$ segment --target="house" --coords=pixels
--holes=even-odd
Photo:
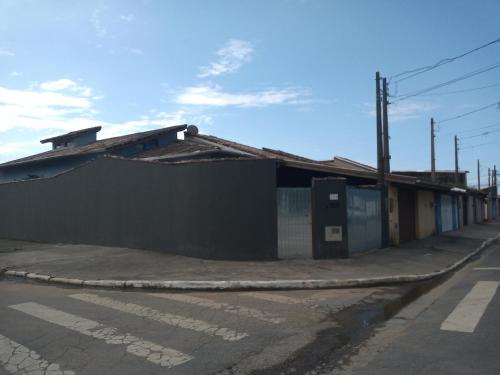
[[[160,129],[100,140],[96,140],[97,133],[101,130],[101,126],[80,130],[41,140],[41,144],[52,143],[52,149],[48,151],[0,164],[0,183],[5,182],[32,179],[43,177],[50,177],[75,168],[102,155],[111,155],[125,157],[133,157],[148,151],[175,143],[177,139],[177,133],[186,129],[188,125],[179,125]]]
[[[460,227],[464,216],[460,197],[469,195],[469,191],[449,184],[435,183],[413,176],[386,173],[387,193],[377,183],[377,170],[370,166],[337,156],[330,160],[318,161],[272,148],[257,148],[209,135],[200,134],[195,126],[181,125],[101,140],[95,139],[100,126],[42,140],[43,143],[52,143],[52,150],[1,164],[0,171],[0,204],[4,220],[0,221],[0,237],[35,241],[83,243],[151,249],[190,256],[215,259],[338,258],[389,245],[394,245]],[[388,214],[382,211],[383,199],[387,199]],[[388,221],[388,233],[382,230],[384,220]],[[479,191],[474,193],[480,200],[486,195]]]

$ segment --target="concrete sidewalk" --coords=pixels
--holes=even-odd
[[[487,240],[498,236],[500,232],[500,221],[465,227],[461,230],[405,244],[399,247],[375,251],[349,259],[327,260],[285,260],[265,262],[245,261],[218,261],[197,259],[144,250],[85,245],[53,244],[6,240],[0,240],[0,268],[4,269],[29,272],[59,278],[77,279],[76,284],[83,280],[144,281],[155,281],[170,282],[183,281],[196,283],[208,282],[245,281],[249,282],[300,281],[311,281],[334,280],[340,283],[344,280],[365,280],[398,277],[408,275],[423,275],[438,272],[456,263],[477,249]],[[115,286],[125,286],[118,281]]]

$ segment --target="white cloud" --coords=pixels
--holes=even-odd
[[[231,39],[220,49],[217,52],[218,59],[207,66],[201,67],[201,72],[197,77],[203,78],[211,76],[217,76],[228,73],[231,73],[237,70],[244,64],[250,61],[254,50],[253,45],[247,41],[235,39]]]
[[[140,49],[130,49],[130,52],[137,55],[142,55],[143,53],[144,52]]]
[[[58,91],[77,86],[75,85],[77,84],[73,81],[68,79],[59,79],[59,80],[43,82],[40,86],[43,90],[52,91]]]
[[[16,71],[13,71],[9,74],[14,77],[20,76],[22,75],[21,73]]]
[[[65,91],[65,90],[73,92],[85,97],[90,97],[93,93],[92,89],[88,87],[80,85],[72,80],[65,78],[57,80],[44,82],[39,85],[42,90],[49,91]]]
[[[135,17],[134,16],[133,14],[129,14],[127,15],[120,15],[119,17],[122,21],[129,22],[133,21]]]
[[[33,138],[22,142],[5,142],[0,144],[0,162],[14,159],[22,156],[47,150],[47,145],[39,145],[39,139],[61,134],[67,132],[95,126],[103,126],[102,130],[98,135],[99,139],[187,123],[210,124],[212,119],[208,116],[197,114],[197,111],[180,110],[172,112],[164,112],[152,111],[147,115],[131,121],[117,122],[102,121],[95,117],[98,112],[95,108],[96,96],[86,96],[86,92],[76,82],[66,79],[61,79],[35,85],[29,89],[19,90],[0,87],[0,132],[7,132],[15,129],[33,131]]]
[[[389,122],[398,122],[413,119],[419,118],[424,115],[428,115],[428,113],[439,107],[436,104],[428,102],[405,100],[406,101],[397,102],[389,105]],[[365,103],[366,107],[370,108],[368,112],[369,115],[374,117],[376,113],[373,105]]]
[[[103,38],[107,35],[107,29],[102,23],[100,15],[102,11],[102,9],[95,9],[92,13],[90,21],[98,37]]]
[[[0,56],[13,57],[15,56],[15,53],[9,50],[4,49],[0,48]]]
[[[305,89],[291,87],[282,89],[269,89],[261,91],[249,93],[230,93],[222,91],[219,86],[195,86],[185,88],[181,94],[176,99],[176,103],[187,105],[214,106],[219,107],[228,106],[251,107],[261,107],[278,104],[304,104],[309,102],[309,94]]]
[[[401,121],[418,118],[422,116],[427,114],[438,107],[438,106],[432,103],[427,102],[409,101],[404,101],[398,102],[389,105],[389,119],[393,121]]]

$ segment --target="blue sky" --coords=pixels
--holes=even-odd
[[[374,104],[374,73],[378,70],[388,78],[402,71],[435,63],[500,37],[500,0],[466,1],[367,1],[346,0],[172,1],[100,1],[0,0],[0,162],[48,149],[38,141],[45,137],[89,126],[104,125],[100,137],[119,135],[181,123],[197,124],[202,132],[256,146],[280,149],[317,159],[326,159],[338,155],[374,165],[376,154]],[[429,169],[429,120],[431,115],[438,121],[500,100],[500,85],[484,89],[456,94],[420,96],[391,105],[390,124],[392,169]],[[453,133],[461,135],[460,167],[474,172],[470,179],[475,181],[475,162],[479,158],[485,167],[499,163],[500,132],[464,139],[482,133],[472,129],[500,122],[500,110],[493,108],[440,125],[437,137],[437,168],[453,169]],[[399,95],[437,84],[500,61],[499,43],[438,69],[400,83],[397,88]],[[500,84],[500,68],[440,89],[431,94]],[[392,79],[391,94],[397,93]]]

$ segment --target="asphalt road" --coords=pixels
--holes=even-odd
[[[369,375],[396,374],[415,375],[442,374],[457,375],[464,374],[496,375],[500,374],[500,245],[487,250],[479,260],[471,263],[443,284],[409,305],[394,317],[377,329],[374,335],[339,361],[330,365],[331,369],[322,373],[340,375],[344,374]]]
[[[255,370],[259,373],[271,373],[265,369],[283,362],[290,354],[314,342],[317,332],[337,326],[334,314],[369,298],[376,300],[382,295],[393,292],[395,288],[380,288],[349,290],[297,291],[284,292],[158,293],[115,291],[50,286],[11,280],[1,280],[0,285],[0,373],[54,374],[197,374],[222,374],[245,373]]]

